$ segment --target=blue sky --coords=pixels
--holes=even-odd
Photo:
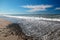
[[[60,0],[0,0],[0,14],[60,14]]]

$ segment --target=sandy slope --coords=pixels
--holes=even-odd
[[[12,23],[8,21],[3,19],[0,19],[0,40],[17,40],[17,36],[11,36],[13,35],[6,37],[5,36],[7,33],[8,29],[5,27],[7,26]]]
[[[22,30],[18,24],[17,23],[13,23],[4,19],[0,19],[0,40],[26,40],[27,39],[32,40],[31,37],[26,36],[22,31]]]
[[[0,28],[4,28],[8,25],[12,23],[8,21],[0,18]]]

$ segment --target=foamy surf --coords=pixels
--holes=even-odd
[[[21,27],[24,33],[29,36],[38,37],[42,36],[50,32],[56,30],[54,29],[60,28],[60,22],[59,24],[60,20],[60,19],[56,19],[52,18],[54,19],[49,18],[37,17],[33,17],[21,16],[14,16],[6,15],[2,15],[8,18],[14,18],[18,19],[17,22],[17,24],[18,22]],[[57,21],[59,22],[54,22]],[[45,21],[46,20],[48,21]]]
[[[21,16],[16,16],[6,15],[2,15],[6,17],[16,18],[27,19],[31,19],[38,20],[42,20],[53,21],[60,21],[60,19],[54,18],[49,18],[37,17],[33,17]]]

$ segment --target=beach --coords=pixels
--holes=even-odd
[[[7,27],[10,23],[11,24],[13,23],[9,21],[4,19],[0,18],[0,40],[17,40],[17,36],[12,36],[12,35],[7,37],[5,36],[8,32],[9,28],[8,30]]]
[[[46,18],[42,18],[28,17],[23,17],[19,16],[21,17],[15,16],[17,17],[13,16],[6,16],[5,14],[4,18],[0,18],[0,39],[3,40],[59,40],[60,38],[60,19],[54,19]]]
[[[0,40],[25,40],[26,39],[25,36],[27,37],[22,31],[22,30],[18,24],[17,23],[13,23],[7,20],[3,19],[0,18]],[[22,38],[22,36],[23,36],[23,37]]]

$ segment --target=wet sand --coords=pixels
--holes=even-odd
[[[0,40],[17,40],[17,36],[13,36],[13,35],[6,37],[6,35],[8,32],[8,30],[6,26],[8,26],[8,25],[13,23],[4,19],[1,19],[0,17]]]
[[[8,25],[12,23],[13,22],[7,21],[9,20],[1,19],[0,17],[0,28],[4,28]]]

